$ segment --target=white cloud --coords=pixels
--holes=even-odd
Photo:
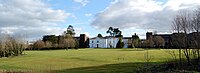
[[[41,0],[3,0],[1,1],[0,2],[0,33],[19,34],[29,35],[27,36],[30,38],[34,38],[41,37],[46,34],[61,34],[63,31],[63,29],[56,26],[60,25],[57,23],[64,22],[68,16],[70,16],[70,13],[66,13],[65,11],[61,10],[55,10],[49,7],[48,4],[45,3]]]
[[[200,1],[198,0],[168,0],[165,2],[158,1],[154,0],[116,0],[109,5],[106,9],[95,15],[95,17],[92,23],[90,24],[96,28],[101,29],[106,29],[111,26],[114,27],[118,27],[121,29],[133,30],[132,29],[132,28],[140,30],[155,30],[159,32],[169,32],[171,27],[171,22],[177,11],[184,9],[189,9],[191,10],[199,6],[200,6]]]
[[[79,34],[86,34],[86,36],[90,37],[90,33],[88,32],[83,32],[83,29],[81,28],[76,28],[78,27],[74,28],[76,33],[75,36],[78,37],[81,35]]]
[[[90,13],[85,14],[86,17],[89,17],[93,15]]]
[[[79,3],[83,6],[87,5],[89,2],[88,0],[72,0],[75,2]]]
[[[82,30],[82,28],[76,28],[78,27],[74,28],[75,32],[76,32],[75,36],[78,36],[76,37],[80,36],[80,34]]]
[[[90,37],[90,33],[88,32],[84,32],[81,34],[86,34],[87,37]]]

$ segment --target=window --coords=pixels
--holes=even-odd
[[[93,41],[92,42],[93,44]]]

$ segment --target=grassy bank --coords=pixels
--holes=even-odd
[[[46,71],[57,72],[105,72],[133,72],[143,67],[145,63],[145,59],[144,55],[147,51],[142,49],[135,50],[137,49],[80,49],[76,50],[56,50],[36,51],[25,51],[25,55],[11,58],[0,58],[0,70],[20,71],[33,71],[42,72]],[[149,50],[149,52],[151,56],[151,61],[149,61],[153,64],[159,64],[162,62],[169,60],[172,57],[165,51],[167,50]]]

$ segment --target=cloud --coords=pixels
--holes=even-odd
[[[76,32],[75,36],[78,36],[76,37],[80,36],[80,34],[82,30],[82,28],[75,27],[77,28],[73,28],[75,29],[75,34]]]
[[[89,2],[88,0],[72,0],[75,2],[79,3],[83,6],[87,5]]]
[[[81,34],[86,34],[87,37],[90,37],[90,33],[88,32],[84,32]]]
[[[78,27],[74,28],[76,33],[75,36],[78,37],[81,35],[79,34],[86,34],[86,36],[90,37],[90,33],[89,32],[85,32],[84,33],[83,28],[79,28]]]
[[[66,13],[65,11],[61,10],[55,10],[49,7],[49,5],[45,3],[41,0],[3,0],[1,1],[0,2],[0,33],[6,33],[15,35],[16,34],[21,34],[28,35],[29,38],[33,38],[40,37],[46,34],[61,34],[63,31],[63,29],[56,26],[61,25],[58,23],[64,22],[70,14],[71,13]]]
[[[177,11],[185,9],[193,9],[199,6],[200,6],[200,1],[198,0],[168,0],[165,2],[160,1],[156,0],[116,0],[109,5],[106,9],[95,15],[95,17],[91,24],[93,26],[98,29],[106,29],[111,26],[114,27],[118,27],[121,29],[130,29],[130,31],[133,27],[134,29],[151,30],[161,32],[169,32],[171,27],[171,22]]]
[[[86,17],[89,17],[93,15],[90,13],[85,14]]]

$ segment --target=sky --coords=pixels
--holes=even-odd
[[[19,35],[23,35],[30,40],[36,40],[40,39],[45,35],[60,35],[66,30],[69,25],[71,25],[74,27],[77,37],[81,34],[85,34],[91,38],[96,36],[100,33],[104,36],[109,36],[106,32],[109,27],[119,28],[122,32],[125,37],[131,37],[136,32],[141,38],[145,38],[145,33],[148,31],[155,31],[159,33],[171,33],[171,27],[172,21],[174,17],[179,11],[184,10],[195,10],[200,4],[200,0],[0,0],[0,33],[2,34]]]

